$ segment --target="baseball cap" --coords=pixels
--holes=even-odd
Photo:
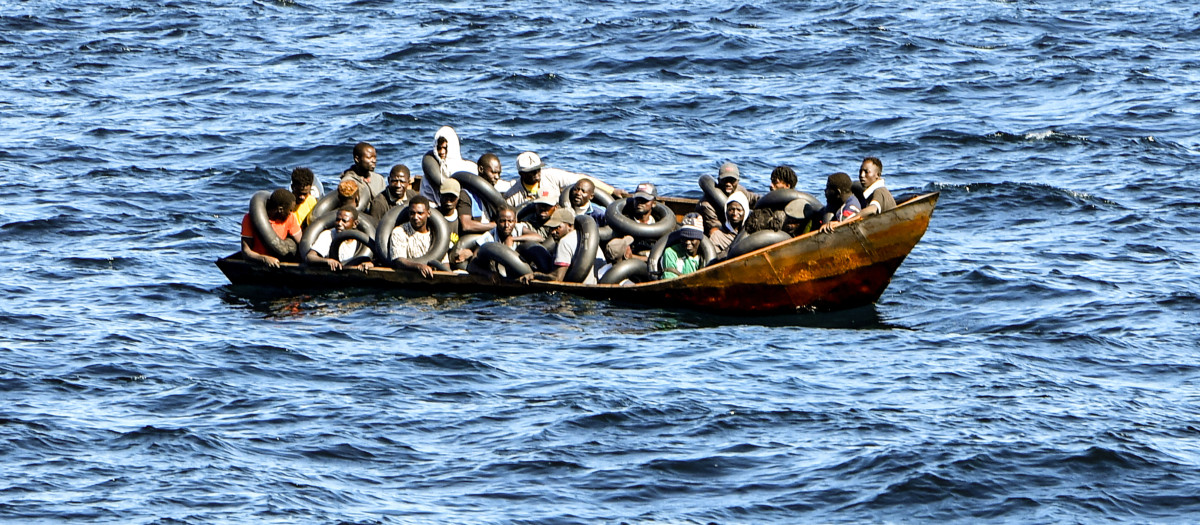
[[[518,172],[528,172],[537,170],[543,168],[544,164],[538,155],[531,151],[527,151],[520,154],[517,158],[517,168]]]
[[[646,200],[654,200],[658,197],[656,186],[652,183],[646,182],[638,185],[633,196],[635,198],[640,198]]]
[[[549,219],[545,222],[544,226],[548,228],[556,228],[565,223],[573,223],[575,215],[572,211],[564,208],[560,208],[553,213]]]
[[[728,162],[719,167],[718,180],[729,178],[733,178],[735,180],[739,180],[740,178],[739,170],[736,164]]]
[[[455,196],[459,196],[461,191],[461,184],[456,179],[450,178],[443,181],[439,193],[442,194],[451,194]]]
[[[545,192],[544,192],[534,200],[532,202],[536,204],[541,204],[550,206],[554,206],[558,204],[558,199],[552,196]]]
[[[702,239],[704,236],[702,228],[702,220],[698,213],[693,212],[684,216],[681,222],[682,224],[680,232],[680,237],[687,239]]]

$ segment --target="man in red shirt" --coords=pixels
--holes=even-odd
[[[281,239],[293,239],[296,244],[300,244],[301,228],[296,216],[292,212],[295,206],[295,197],[291,191],[281,188],[274,191],[265,204],[269,222],[276,235]],[[258,236],[253,227],[249,212],[243,217],[241,229],[241,241],[243,258],[261,263],[273,268],[279,267],[280,262],[278,258],[270,255],[266,246]]]

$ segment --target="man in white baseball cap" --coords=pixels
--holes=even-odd
[[[584,175],[546,166],[538,154],[529,150],[518,155],[516,164],[520,180],[502,195],[509,205],[519,208],[522,203],[544,197],[552,198],[557,202],[561,193],[574,184]],[[601,182],[594,177],[590,177],[596,188],[614,195],[614,197],[624,197],[628,193]]]

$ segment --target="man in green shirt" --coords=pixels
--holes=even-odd
[[[679,236],[681,240],[665,249],[662,261],[663,279],[669,279],[692,273],[698,270],[701,264],[701,258],[698,252],[703,238],[702,221],[698,213],[689,213],[683,218]]]

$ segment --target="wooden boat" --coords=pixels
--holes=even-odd
[[[734,315],[841,310],[872,304],[881,296],[899,266],[925,233],[939,196],[936,192],[912,197],[890,211],[851,222],[827,234],[813,232],[732,258],[678,278],[630,285],[587,285],[574,283],[497,281],[478,275],[436,272],[432,279],[424,279],[419,273],[378,267],[365,271],[354,270],[332,271],[326,267],[283,263],[276,269],[243,260],[239,252],[215,262],[233,284],[279,287],[290,289],[332,289],[357,288],[425,290],[431,292],[490,293],[509,295],[548,292],[563,292],[591,298],[668,308],[685,308]],[[679,215],[692,210],[696,200],[664,197],[663,201]]]

